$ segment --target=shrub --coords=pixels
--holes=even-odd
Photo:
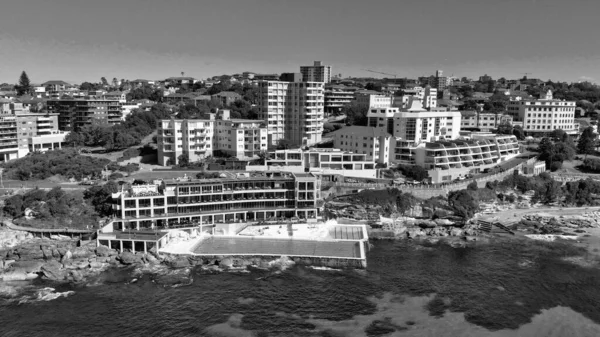
[[[472,182],[467,185],[467,189],[475,191],[478,189],[478,185],[476,181],[474,179]]]
[[[116,173],[112,173],[109,177],[109,179],[114,180],[124,178],[124,175],[122,173],[114,172]]]

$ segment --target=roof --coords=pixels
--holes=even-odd
[[[194,80],[194,78],[192,77],[170,77],[165,80]]]
[[[229,91],[225,91],[212,95],[213,96],[220,97],[224,96],[235,97],[242,97],[238,93]]]
[[[113,92],[109,92],[104,95],[121,95],[125,93],[121,91],[111,91]]]
[[[391,137],[389,133],[374,127],[364,126],[348,126],[332,132],[331,131],[330,135],[347,134],[351,134],[359,136],[380,137],[380,136]]]
[[[49,81],[42,83],[42,86],[53,85],[70,85],[70,84],[64,81],[60,80],[52,80],[50,81]]]
[[[461,116],[465,117],[476,116],[477,114],[477,112],[475,111],[460,111],[461,115]]]

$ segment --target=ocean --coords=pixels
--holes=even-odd
[[[165,285],[162,278],[151,273],[139,274],[132,270],[111,270],[85,286],[59,285],[38,280],[21,287],[18,293],[0,299],[0,336],[350,336],[600,336],[600,270],[594,257],[568,243],[550,243],[527,240],[494,239],[489,243],[476,243],[459,249],[443,243],[430,244],[407,241],[374,241],[368,256],[368,268],[364,270],[339,270],[298,266],[292,266],[284,270],[245,270],[227,271],[198,268],[191,270],[181,270],[171,277],[182,279],[177,286]]]

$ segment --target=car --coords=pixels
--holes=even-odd
[[[345,181],[347,183],[357,183],[358,181],[354,179],[348,178],[346,178]]]

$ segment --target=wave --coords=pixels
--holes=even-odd
[[[55,288],[48,287],[37,289],[33,294],[21,296],[19,299],[15,299],[16,304],[21,304],[37,302],[46,301],[51,301],[63,297],[67,297],[75,294],[75,291],[56,292]]]

